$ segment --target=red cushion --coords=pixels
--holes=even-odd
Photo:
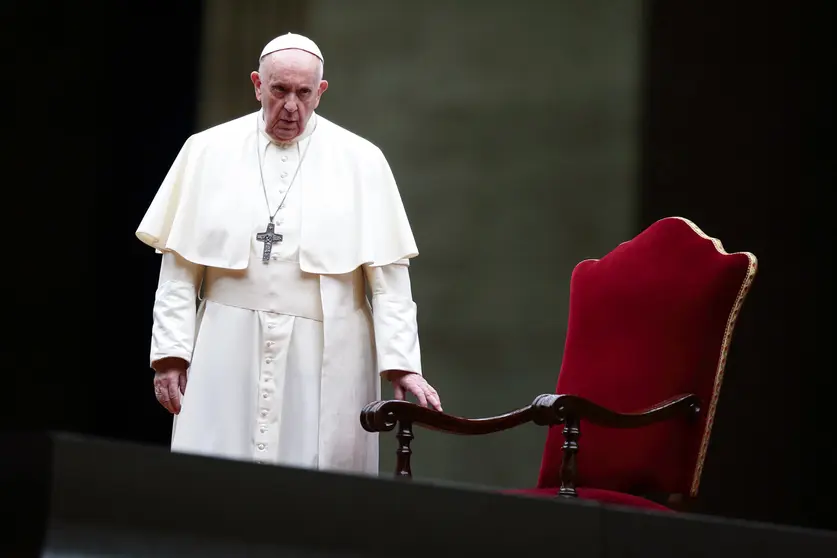
[[[571,278],[568,332],[556,393],[578,395],[619,412],[635,412],[680,394],[696,393],[703,403],[698,421],[675,420],[634,430],[608,429],[582,422],[579,443],[577,484],[619,492],[652,492],[696,494],[734,322],[756,270],[756,258],[748,253],[726,254],[717,240],[710,239],[686,219],[666,218],[654,224],[632,240],[621,245],[600,260],[587,260],[577,265]],[[562,426],[549,430],[537,487],[541,488],[560,486]]]
[[[578,498],[589,500],[594,500],[602,503],[671,512],[672,510],[660,504],[647,499],[629,494],[606,490],[591,488],[577,488]],[[539,497],[557,497],[559,488],[536,488],[532,489],[505,490],[501,493],[508,494],[521,495]]]

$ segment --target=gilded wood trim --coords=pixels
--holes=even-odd
[[[670,217],[670,219],[678,219],[684,222],[699,236],[712,242],[717,251],[721,254],[727,256],[745,255],[749,261],[748,269],[735,300],[729,315],[722,340],[722,344],[716,368],[714,383],[710,402],[707,408],[706,424],[703,433],[690,488],[690,495],[693,497],[697,495],[710,439],[724,374],[726,363],[735,325],[744,301],[756,274],[758,265],[756,256],[749,252],[738,252],[730,254],[726,252],[720,240],[709,236],[690,220],[680,217]]]

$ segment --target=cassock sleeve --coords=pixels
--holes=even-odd
[[[392,369],[422,374],[417,322],[417,307],[412,298],[408,259],[380,267],[363,266],[372,296],[373,319],[377,356],[377,365],[379,374]]]
[[[164,358],[174,357],[184,359],[187,363],[191,362],[196,330],[197,296],[203,278],[205,267],[189,262],[175,253],[167,252],[162,255],[162,262],[153,310],[153,319],[150,362],[153,363]]]

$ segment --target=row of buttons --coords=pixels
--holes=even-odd
[[[261,379],[263,383],[262,394],[262,398],[265,402],[265,407],[260,410],[259,414],[262,420],[259,421],[258,432],[263,435],[267,434],[270,429],[270,425],[266,420],[270,415],[269,402],[271,393],[268,388],[273,380],[273,375],[271,369],[267,368],[262,370]],[[265,340],[265,346],[266,348],[264,361],[266,365],[271,365],[274,361],[274,355],[271,354],[271,350],[275,347],[276,343],[274,340]],[[256,445],[256,449],[260,452],[265,452],[268,447],[268,443],[264,441],[259,441]],[[275,329],[276,325],[274,321],[270,321],[266,325],[269,330]],[[263,463],[264,461],[256,458],[255,463]]]
[[[287,188],[287,179],[289,175],[288,171],[284,170],[280,173],[280,177],[285,185],[280,186],[277,193],[281,196],[285,195]],[[278,251],[274,251],[269,258],[277,262],[280,258]],[[287,163],[289,159],[288,155],[282,154],[280,158],[283,163]],[[280,226],[284,223],[284,219],[280,218],[275,221],[276,227]],[[285,207],[284,200],[281,201],[278,209],[282,211]]]

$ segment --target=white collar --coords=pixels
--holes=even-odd
[[[258,113],[257,117],[259,130],[259,141],[262,151],[271,143],[281,148],[293,148],[298,147],[299,142],[309,137],[316,130],[318,115],[313,111],[302,133],[289,142],[285,143],[278,142],[269,136],[265,131],[264,112],[262,108]]]

